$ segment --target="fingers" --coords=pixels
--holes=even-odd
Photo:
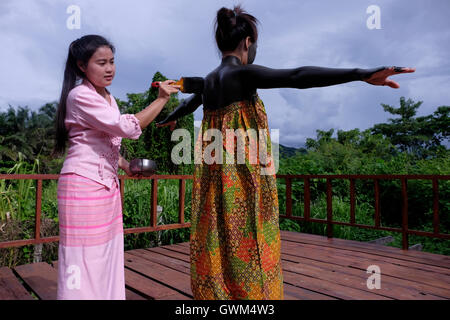
[[[163,84],[159,86],[159,97],[166,98],[170,98],[171,94],[174,94],[179,92],[179,89],[175,86]]]
[[[402,73],[411,73],[415,72],[416,69],[414,68],[403,68]]]
[[[176,84],[173,84],[177,82],[174,80],[167,80],[161,83],[168,86],[169,86],[173,88],[175,88],[180,89],[181,87],[181,85],[174,85]]]
[[[165,90],[169,93],[171,94],[173,93],[177,93],[181,87],[180,85],[174,85],[174,83],[177,83],[173,80],[167,80],[165,81],[160,83],[160,88],[164,89]]]
[[[393,72],[392,73],[392,74],[405,73],[410,73],[415,72],[415,68],[399,67],[393,66],[388,69]]]
[[[169,126],[170,130],[173,131],[175,129],[177,122],[176,120],[172,121],[171,121],[163,124],[159,123],[156,124],[157,127],[164,127]]]
[[[396,89],[400,88],[400,85],[396,82],[392,80],[388,79],[386,79],[385,83],[382,85],[386,85],[392,88]]]

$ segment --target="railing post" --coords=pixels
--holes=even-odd
[[[36,204],[35,211],[36,209],[35,220],[35,240],[39,240],[41,238],[40,235],[41,218],[42,198],[42,180],[38,178],[37,182],[36,195]]]
[[[310,182],[309,178],[305,178],[304,181],[304,217],[307,222],[310,218]]]
[[[332,238],[333,237],[333,233],[332,214],[332,190],[331,179],[327,178],[326,184],[327,186],[327,236],[328,238]]]
[[[158,179],[153,177],[152,182],[151,201],[151,217],[150,221],[151,227],[156,227],[157,223],[157,187]]]
[[[403,250],[408,250],[408,245],[409,247],[408,240],[408,209],[407,188],[407,182],[406,178],[402,178],[401,180],[402,188],[402,246]]]
[[[183,224],[185,219],[184,214],[185,193],[185,181],[182,177],[180,180],[179,187],[179,223]]]
[[[287,177],[286,178],[286,213],[287,217],[291,217],[292,213],[292,182],[291,178]]]
[[[122,176],[119,181],[120,181],[120,190],[121,196],[122,212],[124,209],[124,188],[125,180]]]
[[[435,177],[432,181],[433,185],[433,222],[434,232],[435,234],[439,234],[439,196],[438,181]]]
[[[355,179],[351,178],[350,179],[350,223],[353,224],[355,223]]]
[[[380,201],[379,192],[379,181],[378,179],[374,179],[374,184],[375,202],[375,226],[378,227],[380,226],[380,210],[379,199]]]

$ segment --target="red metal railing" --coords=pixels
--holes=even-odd
[[[124,234],[149,232],[190,227],[190,223],[185,223],[184,218],[185,186],[186,180],[192,179],[192,175],[154,175],[149,177],[136,178],[125,176],[119,176],[122,205],[124,204],[124,192],[125,180],[142,179],[152,180],[150,219],[150,226],[124,229]],[[59,236],[41,238],[40,235],[42,196],[42,180],[55,180],[59,178],[59,175],[39,174],[33,174],[29,175],[23,174],[0,174],[0,179],[11,180],[24,180],[31,179],[37,181],[36,190],[35,223],[35,235],[34,239],[16,240],[4,242],[0,242],[0,248],[14,247],[59,241]],[[176,179],[180,180],[179,197],[179,220],[177,224],[157,225],[157,185],[158,181],[163,179]]]
[[[327,224],[327,237],[333,238],[333,225],[340,225],[395,232],[402,232],[402,249],[408,250],[408,235],[411,234],[435,238],[450,239],[450,234],[443,234],[439,232],[439,199],[438,180],[450,180],[450,175],[277,175],[277,178],[285,179],[286,183],[286,214],[279,217],[295,220]],[[410,230],[408,227],[408,206],[407,181],[413,179],[423,179],[432,181],[433,195],[433,232],[428,232],[416,230]],[[388,180],[397,179],[401,181],[402,215],[402,227],[398,228],[384,227],[380,225],[380,201],[379,180]],[[374,180],[375,211],[374,218],[374,226],[366,225],[355,223],[355,179],[364,180]],[[350,222],[333,221],[332,214],[332,179],[345,179],[350,180]],[[310,179],[326,179],[327,209],[327,219],[318,219],[310,218]],[[304,217],[292,216],[292,179],[304,179]]]
[[[396,232],[402,233],[402,248],[408,250],[408,234],[437,238],[450,239],[450,234],[442,234],[439,230],[439,195],[438,180],[450,180],[450,175],[277,175],[277,179],[284,179],[286,183],[286,214],[279,217],[294,220],[327,224],[327,234],[328,238],[333,238],[333,225],[340,225]],[[123,206],[125,180],[134,179],[152,179],[150,219],[150,226],[131,228],[124,229],[125,234],[157,231],[190,227],[190,223],[184,221],[185,184],[186,180],[193,179],[192,175],[155,175],[150,177],[134,178],[126,176],[119,176],[122,201]],[[433,232],[414,230],[408,229],[408,208],[407,181],[413,179],[424,179],[432,181],[433,195]],[[396,179],[401,180],[402,198],[402,228],[382,227],[380,223],[379,180]],[[158,180],[175,179],[179,180],[179,215],[178,223],[166,225],[157,225],[157,188]],[[34,239],[19,240],[0,242],[0,248],[5,248],[59,241],[59,236],[40,238],[42,194],[42,180],[57,180],[60,175],[20,175],[0,174],[0,179],[11,180],[18,180],[29,179],[36,180],[35,235]],[[355,223],[355,180],[374,180],[375,209],[374,226]],[[332,214],[332,180],[345,179],[350,181],[350,222],[334,221]],[[326,179],[327,209],[327,219],[310,218],[310,179]],[[292,182],[296,179],[304,179],[304,216],[292,216]]]

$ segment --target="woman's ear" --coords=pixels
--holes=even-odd
[[[249,36],[247,36],[245,40],[245,48],[243,49],[248,50],[251,44],[252,44],[251,37]]]
[[[85,73],[86,71],[84,64],[82,63],[83,62],[78,60],[77,63],[78,68],[83,72]]]

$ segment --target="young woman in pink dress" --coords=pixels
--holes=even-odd
[[[111,84],[115,74],[114,54],[115,50],[113,45],[101,36],[95,35],[88,35],[74,41],[70,45],[64,75],[64,80],[56,120],[56,130],[55,154],[64,155],[68,141],[67,153],[58,183],[57,195],[58,199],[59,223],[58,284],[57,299],[87,299],[118,300],[125,299],[123,228],[121,200],[117,171],[120,167],[130,176],[129,163],[119,153],[122,138],[137,139],[144,128],[150,124],[160,112],[169,99],[171,94],[178,92],[179,86],[171,85],[175,81],[169,80],[161,83],[158,98],[138,114],[120,114],[116,101],[106,88]],[[82,81],[77,85],[77,80]]]

